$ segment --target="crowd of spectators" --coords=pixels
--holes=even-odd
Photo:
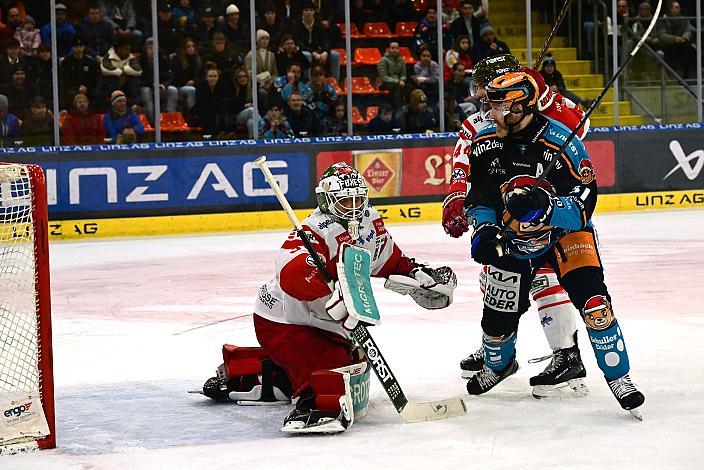
[[[345,75],[340,48],[344,47],[344,3],[333,0],[265,0],[256,2],[256,45],[251,44],[249,0],[157,0],[158,52],[151,34],[151,3],[134,0],[68,0],[56,3],[56,50],[58,61],[58,109],[63,143],[76,144],[135,141],[147,137],[155,123],[154,56],[158,57],[159,71],[157,97],[162,114],[180,114],[187,127],[213,137],[342,135],[348,131],[347,108],[341,77]],[[352,24],[362,30],[367,23],[384,22],[392,32],[398,23],[409,22],[414,28],[410,36],[376,40],[375,47],[381,51],[378,62],[355,68],[352,76],[367,76],[377,93],[354,97],[361,105],[377,110],[364,121],[364,131],[375,133],[437,129],[442,107],[447,130],[457,129],[463,118],[477,110],[477,103],[469,94],[469,74],[473,65],[483,58],[511,51],[499,37],[491,23],[488,0],[444,0],[442,13],[436,10],[435,3],[415,0],[351,0]],[[0,0],[0,144],[53,142],[52,58],[50,17],[45,0]],[[671,0],[648,43],[684,77],[694,73],[693,25],[683,18],[679,2]],[[628,0],[618,0],[617,25],[626,25],[637,35],[642,33],[652,11],[650,2],[639,4],[632,22],[633,6]],[[548,60],[541,71],[551,87],[569,94],[553,60]],[[592,0],[585,0],[585,30],[600,27],[601,22],[587,15]],[[254,91],[251,81],[253,53],[257,64]],[[444,96],[439,96],[439,82],[444,82]],[[576,95],[571,96],[577,103],[589,104]],[[443,53],[438,58],[438,41],[442,41]],[[255,113],[253,93],[259,106]]]

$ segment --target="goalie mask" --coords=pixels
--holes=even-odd
[[[318,185],[315,189],[317,202],[321,212],[328,215],[333,220],[344,226],[348,231],[353,239],[359,238],[359,225],[368,206],[368,188],[364,179],[356,170],[345,163],[335,163],[324,172]]]

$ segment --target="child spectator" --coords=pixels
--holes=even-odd
[[[398,118],[394,115],[393,108],[388,104],[383,104],[377,116],[370,121],[368,128],[369,133],[381,135],[397,133],[401,130],[401,124]]]
[[[203,66],[202,61],[198,53],[194,40],[190,38],[186,38],[179,49],[177,55],[172,62],[172,69],[174,76],[173,85],[178,88],[179,97],[185,101],[185,107],[188,111],[194,106],[196,90],[195,88],[196,80],[203,76]]]
[[[288,121],[282,113],[282,107],[277,103],[270,104],[270,106],[265,116],[259,120],[258,127],[259,137],[264,139],[285,138],[289,138],[295,136]]]
[[[19,41],[20,49],[20,54],[23,56],[34,56],[41,42],[40,31],[35,28],[35,21],[32,16],[26,15],[22,21],[22,25],[21,29],[16,29],[14,37]]]
[[[556,62],[551,54],[547,54],[543,61],[540,73],[546,84],[552,91],[561,93],[562,95],[576,104],[582,105],[586,109],[591,105],[592,100],[582,98],[567,90],[563,76],[556,68]]]
[[[129,100],[133,102],[137,100],[139,93],[139,78],[143,72],[138,60],[130,52],[130,43],[128,38],[122,37],[118,37],[116,44],[110,48],[101,61],[100,66],[101,71],[104,77],[104,84],[108,93],[118,90],[126,90],[126,95]]]
[[[61,127],[61,141],[62,145],[85,145],[98,144],[102,143],[105,135],[105,129],[102,120],[101,115],[95,113],[90,109],[88,97],[85,94],[79,93],[73,97],[73,107],[70,112],[66,112]]]
[[[124,144],[135,143],[140,136],[144,134],[144,129],[136,113],[129,111],[127,104],[127,98],[124,92],[120,90],[115,90],[110,95],[111,108],[103,117],[105,132],[112,143]]]
[[[52,145],[54,141],[53,136],[53,118],[51,114],[48,110],[45,102],[41,97],[37,96],[32,100],[30,108],[30,115],[22,122],[20,131],[23,138],[23,144],[28,146],[37,145]]]
[[[63,58],[71,52],[72,43],[76,32],[73,26],[67,22],[67,7],[62,3],[57,3],[55,6],[56,28],[57,46],[57,53],[58,57]],[[41,30],[41,39],[43,44],[51,44],[51,24],[47,23]]]
[[[102,18],[100,8],[96,5],[91,5],[88,9],[88,14],[77,26],[77,33],[86,44],[86,54],[95,57],[101,57],[106,54],[115,40],[115,32],[112,26],[109,22]]]
[[[426,48],[421,52],[419,61],[414,64],[414,73],[411,77],[417,87],[424,91],[424,96],[430,97],[431,103],[437,103],[438,93],[438,84],[440,79],[439,64],[431,59],[431,51]]]
[[[0,147],[9,147],[15,145],[15,141],[20,135],[20,123],[18,117],[9,112],[9,102],[6,96],[0,94]]]
[[[454,64],[452,69],[453,73],[452,79],[447,81],[445,84],[445,93],[449,95],[457,106],[461,109],[463,113],[468,115],[472,114],[478,110],[476,98],[469,93],[470,80],[465,75],[466,70],[463,64],[458,62]]]
[[[483,27],[480,33],[481,41],[476,42],[471,49],[471,56],[473,63],[477,63],[484,58],[502,54],[510,53],[509,47],[506,43],[495,38],[495,33],[494,28],[488,25]]]
[[[338,99],[331,108],[330,111],[324,121],[324,134],[330,136],[343,136],[348,134],[348,125],[346,109],[346,104],[344,100]]]

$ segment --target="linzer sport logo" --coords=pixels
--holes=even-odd
[[[4,415],[6,418],[10,418],[14,416],[19,417],[24,413],[29,412],[32,402],[17,406],[13,408],[8,409],[4,411]]]
[[[691,181],[696,179],[701,172],[704,165],[704,150],[698,149],[688,155],[686,154],[681,145],[676,139],[670,142],[669,148],[677,162],[678,162],[662,180],[665,180],[679,169],[683,171],[686,177]]]
[[[376,157],[371,162],[366,169],[362,171],[364,178],[373,189],[378,192],[382,190],[386,185],[395,175],[392,169],[383,162],[380,158]]]

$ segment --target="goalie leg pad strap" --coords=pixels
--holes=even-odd
[[[351,424],[354,418],[354,414],[350,386],[350,374],[347,372],[336,372],[331,370],[313,371],[310,380],[310,386],[314,394],[315,406],[318,411],[325,413],[329,413],[342,414]]]
[[[238,402],[265,402],[269,403],[288,402],[292,394],[290,382],[283,369],[275,364],[267,355],[262,347],[242,347],[226,344],[222,348],[224,363],[218,370],[218,375],[226,381],[229,399]]]

